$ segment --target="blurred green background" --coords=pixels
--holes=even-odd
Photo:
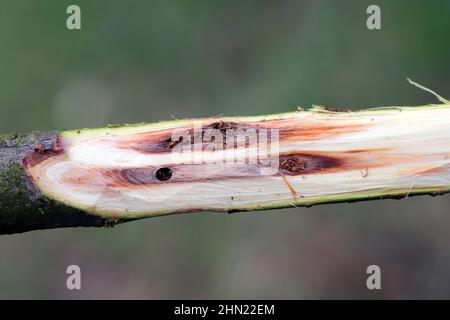
[[[339,107],[363,108],[390,105],[416,105],[434,102],[433,97],[407,84],[404,78],[409,77],[450,97],[450,1],[324,1],[46,1],[0,0],[0,132],[62,129],[102,126],[109,123],[156,121],[175,118],[224,115],[251,115],[289,111],[315,103]],[[124,224],[111,229],[67,229],[43,231],[0,237],[0,298],[158,298],[175,299],[208,298],[450,298],[450,195],[433,198],[425,196],[401,201],[390,200],[229,215],[208,213],[162,217]],[[81,6],[82,30],[69,32],[66,27],[66,8],[70,3]],[[382,273],[382,290],[374,292],[366,288],[366,267],[371,264],[380,265]],[[82,291],[66,290],[66,266],[78,264],[82,271]],[[371,3],[381,6],[382,30],[372,32],[366,28],[366,9]]]

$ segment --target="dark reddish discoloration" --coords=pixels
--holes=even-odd
[[[46,160],[51,157],[57,156],[64,153],[64,149],[61,137],[57,136],[55,139],[49,140],[45,140],[35,145],[33,150],[23,159],[23,163],[24,167],[31,167],[36,165]]]
[[[201,132],[195,132],[193,127],[178,128],[175,130],[165,130],[139,134],[129,139],[124,139],[118,146],[125,149],[131,149],[145,154],[169,152],[181,143],[185,146],[196,143],[202,143],[202,148],[215,143],[222,143],[221,148],[227,148],[227,143],[234,147],[235,140],[226,142],[227,134],[233,137],[240,132],[246,133],[245,131],[237,131],[252,128],[247,125],[231,122],[219,121],[203,126]],[[214,139],[207,138],[205,134],[208,130],[218,130],[222,135],[221,142],[215,142]],[[256,125],[253,129],[259,129]]]
[[[346,161],[340,158],[316,154],[300,153],[295,154],[290,154],[280,155],[280,164],[279,171],[283,174],[287,175],[310,174],[320,172],[325,172],[329,170],[335,170],[344,167],[345,162]]]
[[[159,183],[158,179],[156,177],[156,173],[159,168],[153,167],[149,167],[145,168],[123,169],[116,172],[123,178],[124,182],[134,185],[143,185]]]
[[[171,138],[166,141],[168,144],[166,148],[171,150],[172,149],[178,145],[179,143],[183,142],[184,138],[183,136],[179,136],[177,139],[173,139]]]
[[[168,130],[161,130],[163,131],[158,131],[142,133],[136,134],[128,138],[123,138],[116,146],[122,149],[129,149],[137,151],[145,154],[158,153],[163,153],[170,152],[170,150],[183,141],[183,136],[178,136],[174,139],[172,139],[172,131]]]
[[[158,134],[159,135],[150,135],[146,134],[146,135],[140,138],[133,139],[130,141],[124,141],[119,144],[119,147],[125,149],[130,149],[138,151],[142,153],[147,153],[145,154],[153,153],[157,153],[168,152],[175,145],[172,141],[171,137],[166,134],[162,135]]]
[[[224,181],[230,179],[237,179],[261,176],[260,172],[261,166],[257,164],[241,164],[231,163],[225,164],[207,163],[201,164],[187,164],[171,165],[170,167],[158,166],[151,166],[139,168],[115,169],[104,169],[101,173],[106,180],[108,185],[114,187],[125,187],[158,185],[162,183],[187,183],[211,181]],[[318,173],[324,173],[341,170],[348,170],[350,163],[345,159],[317,154],[299,153],[289,154],[281,155],[279,161],[279,169],[275,176],[286,176],[304,175]],[[158,178],[158,171],[162,169],[170,169],[170,177],[163,179]]]
[[[223,143],[223,149],[242,148],[251,148],[247,130],[252,129],[258,133],[261,128],[268,134],[267,139],[271,140],[272,129],[279,130],[280,145],[286,142],[317,140],[341,134],[347,134],[364,129],[366,125],[330,125],[323,121],[308,122],[303,119],[288,118],[260,121],[237,122],[220,120],[198,120],[203,122],[202,130],[195,133],[193,123],[172,129],[164,129],[132,134],[126,136],[114,137],[111,143],[117,148],[132,150],[146,154],[168,153],[181,146],[186,148],[195,143],[202,143],[202,151],[208,146],[208,151],[217,150],[217,146]],[[219,163],[179,164],[164,163],[158,166],[150,166],[138,168],[108,168],[96,169],[102,183],[109,187],[125,187],[156,186],[169,183],[187,183],[211,181],[218,182],[230,179],[254,178],[261,176],[264,163],[258,157],[258,161],[242,163]],[[370,166],[363,155],[371,150],[354,150],[346,152],[319,153],[298,151],[281,154],[278,160],[278,171],[276,167],[273,176],[291,176],[333,172],[347,170],[359,170]],[[41,143],[35,146],[34,151],[23,161],[28,165],[34,165],[46,159],[64,152],[58,138],[55,142],[49,141]],[[83,173],[83,169],[75,169],[64,177],[69,183],[80,185],[87,183],[98,183],[90,180],[88,173]],[[157,176],[162,168],[170,169],[170,175]],[[223,136],[220,142],[214,135],[218,132]],[[204,133],[208,130],[216,130],[211,136]],[[235,145],[238,139],[242,139],[246,143]],[[109,137],[103,142],[109,142]]]
[[[155,153],[164,153],[169,152],[181,143],[185,146],[189,144],[202,143],[203,148],[214,142],[205,137],[206,130],[218,130],[222,135],[223,148],[234,147],[235,141],[227,141],[227,136],[232,137],[239,138],[239,135],[245,135],[246,130],[253,129],[257,132],[262,129],[267,130],[270,139],[271,129],[279,130],[279,137],[280,143],[291,141],[313,141],[343,134],[350,134],[366,128],[366,125],[329,125],[325,123],[306,123],[300,119],[296,120],[290,119],[276,119],[263,121],[264,126],[261,126],[261,121],[251,122],[243,122],[221,121],[211,122],[205,119],[205,124],[202,128],[202,132],[195,132],[192,126],[170,130],[161,130],[137,134],[129,138],[124,138],[117,146],[121,148],[130,149],[146,154]]]
[[[281,161],[279,166],[281,171],[288,171],[294,173],[302,173],[305,169],[307,165],[307,164],[306,160],[300,157],[291,157]]]

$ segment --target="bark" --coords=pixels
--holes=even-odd
[[[98,227],[108,225],[109,220],[105,218],[88,214],[78,209],[70,207],[44,196],[31,182],[23,166],[23,159],[29,154],[34,152],[35,145],[51,143],[57,139],[57,132],[50,132],[48,133],[37,133],[4,135],[0,137],[0,234],[9,234],[23,232],[31,230],[53,228],[68,227],[91,226]]]
[[[439,96],[443,104],[414,107],[389,107],[350,112],[320,107],[283,114],[254,117],[233,117],[180,120],[150,124],[141,124],[58,132],[5,135],[0,137],[0,235],[49,228],[88,226],[100,227],[142,218],[178,213],[203,211],[232,212],[315,205],[319,204],[390,198],[402,198],[422,194],[438,195],[450,191],[450,103]]]

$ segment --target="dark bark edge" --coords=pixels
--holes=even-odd
[[[24,157],[34,151],[35,145],[54,143],[58,135],[56,131],[46,133],[12,134],[0,136],[0,234],[11,234],[34,230],[43,229],[69,227],[96,227],[111,226],[121,221],[88,214],[78,209],[70,207],[46,197],[31,183],[23,166]]]

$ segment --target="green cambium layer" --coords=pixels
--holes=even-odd
[[[335,195],[330,195],[298,200],[299,201],[294,201],[274,202],[268,205],[258,205],[245,208],[232,208],[226,211],[231,213],[235,212],[256,211],[294,207],[310,207],[314,205],[322,204],[345,203],[349,203],[363,201],[389,199],[402,199],[419,195],[428,195],[435,196],[444,194],[450,192],[450,186],[445,188],[441,187],[435,188],[422,188],[410,190],[405,188],[401,189],[394,189],[391,191],[367,191],[363,193],[346,193]]]
[[[66,130],[61,132],[61,136],[68,139],[75,139],[86,134],[88,135],[108,133],[125,133],[139,129],[139,130],[154,129],[161,127],[168,127],[182,124],[187,121],[198,120],[210,120],[210,118],[198,119],[180,119],[163,121],[151,123],[145,122],[130,124],[108,124],[107,126],[98,128],[86,128],[75,130]],[[301,115],[309,115],[329,113],[336,113],[338,112],[328,110],[327,107],[319,105],[314,105],[310,108],[305,110],[301,108],[297,111],[286,112],[277,114],[261,115],[257,116],[229,117],[215,118],[215,120],[222,120],[246,122],[247,121],[259,121],[271,119],[281,119],[293,117]],[[399,106],[379,107],[367,109],[363,109],[345,112],[351,114],[359,114],[366,113],[368,116],[371,112],[375,115],[380,113],[403,112],[408,112],[420,110],[425,110],[429,108],[446,108],[450,107],[450,104],[428,104],[430,105],[416,106]]]

